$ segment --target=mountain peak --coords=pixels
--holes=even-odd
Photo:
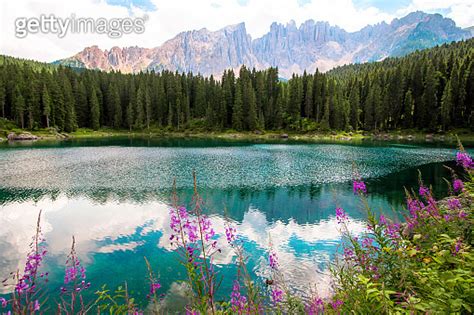
[[[235,24],[226,26],[227,27],[222,28],[222,30],[231,31],[246,31],[246,29],[245,22]]]
[[[208,76],[222,74],[225,69],[231,68],[236,70],[243,65],[260,69],[278,65],[281,77],[289,77],[293,73],[313,72],[317,69],[325,71],[342,64],[379,60],[389,56],[400,56],[415,50],[430,47],[444,43],[474,37],[474,28],[464,29],[457,27],[454,21],[439,14],[430,14],[420,11],[415,11],[388,24],[384,22],[367,26],[356,32],[348,32],[325,21],[306,20],[298,27],[295,21],[291,20],[285,24],[274,22],[270,25],[269,31],[260,38],[252,39],[247,32],[245,22],[227,26],[213,32],[205,28],[180,33],[160,46],[152,49],[135,46],[123,48],[116,47],[103,51],[96,45],[86,48],[74,56],[55,62],[64,64],[106,70],[119,70],[125,72],[136,72],[146,70],[190,71]]]

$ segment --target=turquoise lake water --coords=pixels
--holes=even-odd
[[[365,142],[359,144],[335,143],[248,142],[195,139],[114,139],[8,144],[0,144],[0,278],[5,278],[12,271],[22,268],[39,210],[43,210],[43,229],[49,251],[43,268],[51,273],[45,290],[58,293],[63,281],[64,263],[74,234],[78,253],[92,285],[87,294],[91,295],[104,284],[113,289],[127,281],[129,290],[146,309],[147,273],[144,256],[148,258],[160,279],[165,307],[170,311],[186,303],[180,280],[185,279],[184,271],[177,261],[178,257],[170,243],[169,206],[174,178],[181,204],[189,204],[193,189],[192,171],[196,170],[199,191],[205,202],[205,211],[213,221],[216,232],[223,235],[225,217],[235,224],[246,245],[250,269],[255,280],[262,283],[268,273],[267,250],[270,239],[279,258],[281,268],[292,289],[305,294],[309,285],[315,285],[322,296],[329,293],[328,265],[340,246],[340,235],[334,211],[336,205],[344,208],[350,217],[349,227],[355,233],[363,232],[365,215],[360,202],[353,194],[351,182],[354,164],[369,188],[368,202],[375,210],[395,219],[400,219],[404,200],[403,187],[417,189],[419,169],[426,184],[432,184],[436,195],[441,197],[447,194],[446,184],[441,179],[451,174],[443,165],[454,167],[455,145]],[[233,254],[222,237],[218,239],[222,253],[215,256],[216,267],[223,279],[218,296],[228,300],[236,271]],[[8,288],[1,288],[0,294],[8,294]]]

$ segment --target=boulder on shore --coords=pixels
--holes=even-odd
[[[285,134],[281,134],[280,137],[280,138],[285,139],[289,138],[288,137],[288,134],[284,133]]]
[[[38,138],[38,137],[30,133],[26,132],[18,134],[17,134],[13,132],[9,133],[7,137],[9,141],[15,141],[32,140],[37,140]]]

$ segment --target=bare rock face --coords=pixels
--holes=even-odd
[[[391,56],[401,56],[418,49],[422,49],[449,42],[474,37],[474,30],[458,28],[453,21],[438,14],[429,14],[418,11],[409,14],[401,19],[395,19],[389,24],[384,22],[376,25],[367,26],[359,31],[351,33],[325,22],[315,22],[309,19],[298,27],[293,20],[285,25],[276,23],[272,24],[268,33],[259,38],[252,40],[245,27],[244,23],[228,26],[217,31],[210,31],[205,29],[183,32],[158,47],[152,48],[128,47],[122,48],[116,47],[103,51],[96,46],[88,47],[72,57],[60,60],[54,63],[77,67],[131,73],[142,71],[160,71],[164,70],[199,73],[205,76],[219,76],[227,69],[238,70],[243,64],[250,68],[263,69],[271,66],[279,68],[280,77],[289,78],[294,73],[313,72],[317,69],[325,71],[344,64],[381,60]]]
[[[189,72],[200,73],[207,76],[212,75],[220,76],[224,70],[230,68],[237,69],[244,64],[252,67],[257,65],[257,61],[251,50],[251,37],[247,34],[244,23],[239,24],[227,27],[215,32],[211,32],[206,29],[202,29],[197,31],[190,31],[181,33],[174,38],[166,42],[161,46],[153,50],[153,61],[147,67],[148,70],[167,70],[183,72]]]

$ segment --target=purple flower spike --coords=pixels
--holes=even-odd
[[[151,283],[150,286],[150,295],[154,295],[155,294],[157,290],[161,288],[161,284],[159,283]]]
[[[466,152],[457,152],[456,158],[457,162],[457,164],[461,166],[466,169],[470,169],[474,168],[474,163],[472,159],[468,153]]]
[[[269,255],[269,264],[272,269],[277,269],[278,265],[278,260],[275,252],[271,251]]]
[[[427,197],[429,196],[430,192],[429,188],[428,188],[424,186],[420,186],[419,191],[419,195],[422,196]]]
[[[247,302],[247,301],[246,297],[241,295],[240,290],[240,286],[239,281],[235,280],[233,285],[233,289],[231,295],[231,300],[232,310],[237,313],[241,314],[245,313],[245,306]]]
[[[234,242],[236,238],[236,229],[230,225],[225,227],[225,233],[227,241],[229,245],[233,245]]]
[[[0,298],[0,301],[2,308],[6,308],[8,304],[7,300],[4,298]]]
[[[462,207],[460,202],[459,199],[455,198],[452,198],[448,200],[448,208],[451,210],[460,209]]]
[[[322,299],[321,298],[317,298],[312,301],[307,310],[308,315],[316,315],[324,313],[324,303]]]
[[[336,208],[336,217],[338,221],[338,223],[342,223],[349,219],[348,218],[345,212],[342,208]]]
[[[457,179],[456,178],[453,182],[453,188],[454,192],[459,193],[457,192],[461,192],[464,187],[464,185],[462,181],[463,180]]]
[[[365,183],[362,181],[355,181],[357,180],[353,181],[353,190],[354,194],[365,194],[367,193],[367,189]]]
[[[283,291],[280,289],[276,287],[271,290],[271,295],[273,303],[277,304],[278,303],[282,301],[283,301]]]

